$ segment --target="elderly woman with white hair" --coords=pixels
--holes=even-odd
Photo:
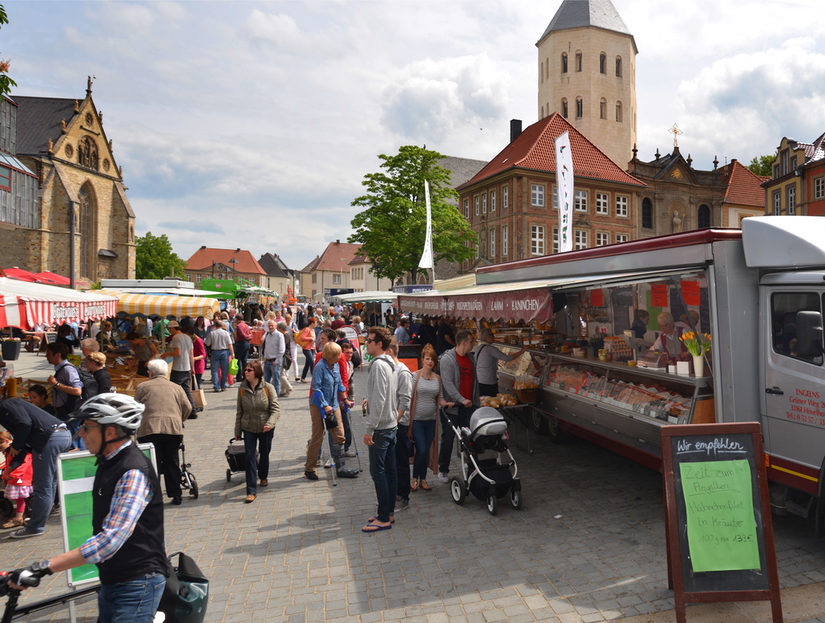
[[[137,386],[134,398],[145,406],[142,420],[136,434],[139,443],[152,443],[155,447],[159,474],[163,475],[168,496],[172,498],[172,504],[181,505],[181,474],[179,462],[179,448],[183,438],[183,423],[190,415],[191,405],[185,392],[181,386],[167,379],[168,363],[161,359],[153,359],[146,363],[150,379]]]

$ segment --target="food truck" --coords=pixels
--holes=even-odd
[[[398,296],[403,312],[454,317],[459,326],[485,325],[493,330],[496,347],[514,353],[527,345],[528,352],[499,368],[499,388],[512,402],[513,387],[536,428],[546,430],[557,439],[571,432],[652,467],[660,467],[660,427],[670,424],[759,421],[762,426],[773,507],[810,518],[819,534],[825,529],[825,372],[822,316],[825,303],[825,220],[818,217],[770,216],[743,219],[742,229],[707,229],[481,267],[476,272],[476,286],[462,290]],[[702,335],[710,350],[700,357],[654,350],[670,317],[682,342]]]

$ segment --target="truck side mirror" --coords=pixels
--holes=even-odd
[[[822,316],[820,312],[816,311],[799,311],[796,315],[797,356],[807,359],[813,359],[819,357],[823,352],[823,331]]]

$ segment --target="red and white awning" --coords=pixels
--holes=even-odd
[[[0,327],[8,326],[29,329],[38,324],[60,324],[73,321],[80,322],[88,320],[116,316],[118,299],[116,297],[88,292],[82,292],[65,288],[19,281],[14,279],[0,278]]]

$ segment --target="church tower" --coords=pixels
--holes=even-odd
[[[635,64],[638,51],[633,37],[610,0],[563,0],[555,15],[537,43],[539,76],[538,85],[538,111],[540,120],[557,111],[624,169],[632,157],[632,150],[636,142],[636,111]]]

